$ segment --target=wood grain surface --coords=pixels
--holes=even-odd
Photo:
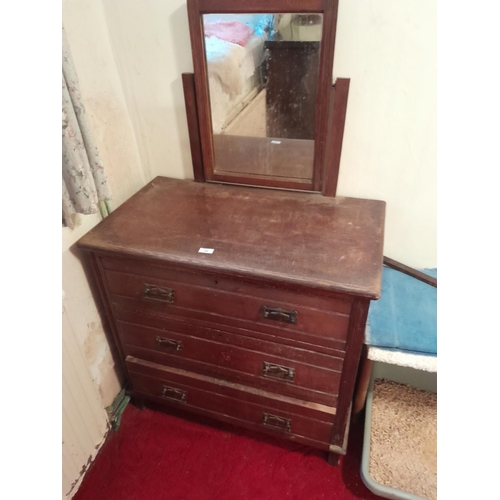
[[[218,271],[223,275],[252,276],[264,282],[278,279],[284,286],[343,293],[375,299],[380,297],[384,226],[385,202],[350,198],[327,198],[317,194],[296,193],[243,187],[195,183],[191,181],[157,177],[134,196],[79,240],[78,245],[85,249],[160,260],[169,263],[189,266],[193,269]],[[200,248],[214,248],[213,254],[198,253]]]

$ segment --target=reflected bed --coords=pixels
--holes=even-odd
[[[252,27],[252,33],[246,39],[244,45],[227,41],[215,36],[205,36],[205,46],[207,58],[207,65],[212,116],[213,132],[217,134],[223,133],[232,120],[252,101],[262,88],[261,66],[264,59],[264,42],[267,34],[259,29],[260,36]],[[207,25],[211,27],[218,23],[211,23],[206,25],[207,32]],[[240,23],[242,27],[249,28],[246,24]]]

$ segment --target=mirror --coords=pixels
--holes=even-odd
[[[210,106],[214,161],[214,173],[249,175],[258,177],[289,178],[311,182],[313,177],[314,153],[316,126],[316,112],[323,17],[322,13],[308,14],[292,13],[268,14],[203,14],[202,20]]]

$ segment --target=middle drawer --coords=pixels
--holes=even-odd
[[[202,374],[221,377],[228,381],[242,383],[263,389],[331,406],[336,405],[343,360],[340,358],[231,333],[175,321],[169,321],[166,329],[128,323],[119,319],[119,314],[117,323],[125,354],[138,358],[166,365],[179,367]]]

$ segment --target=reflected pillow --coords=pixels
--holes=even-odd
[[[253,28],[240,21],[235,20],[233,21],[218,21],[204,24],[205,36],[214,36],[222,40],[245,47],[253,32]]]

